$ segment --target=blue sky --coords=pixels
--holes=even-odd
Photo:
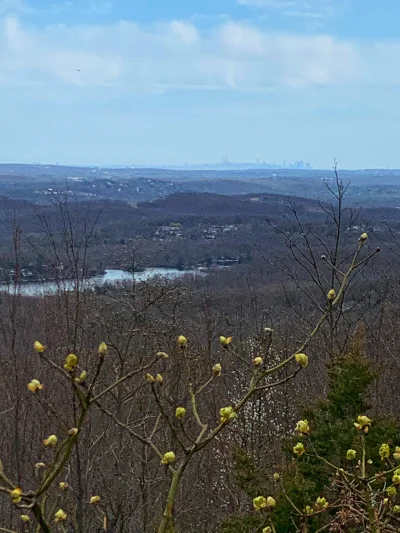
[[[33,162],[73,164],[176,164],[218,161],[224,153],[232,160],[281,162],[303,159],[320,168],[330,168],[335,157],[344,168],[400,167],[400,146],[397,141],[400,122],[400,0],[0,0],[0,162]]]

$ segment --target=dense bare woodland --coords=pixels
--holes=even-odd
[[[41,262],[54,265],[59,291],[44,297],[24,297],[18,276],[0,296],[1,355],[0,524],[4,531],[60,531],[125,533],[222,532],[227,517],[244,518],[235,531],[359,531],[384,532],[398,531],[396,492],[387,495],[391,477],[397,475],[392,453],[400,442],[387,442],[390,448],[376,474],[367,472],[368,459],[364,441],[381,415],[398,417],[399,343],[399,240],[395,219],[375,213],[375,219],[346,206],[346,189],[338,179],[332,190],[332,203],[285,202],[280,196],[272,218],[256,201],[256,211],[235,236],[221,238],[211,256],[225,255],[232,246],[236,255],[248,255],[248,262],[199,277],[187,276],[175,281],[156,279],[148,283],[129,283],[85,291],[85,273],[99,266],[107,214],[63,199],[30,215],[39,231],[33,235],[25,214],[21,222],[17,213],[10,219],[12,231],[2,250],[4,269],[13,266],[17,273],[29,253],[40,251]],[[336,483],[335,503],[322,499],[301,509],[293,501],[294,513],[300,512],[287,529],[274,527],[274,511],[286,492],[274,473],[290,470],[301,451],[285,453],[285,442],[292,437],[303,406],[327,395],[327,366],[349,352],[361,336],[362,352],[380,376],[370,388],[372,400],[353,437],[362,439],[359,470],[334,470],[328,484]],[[237,450],[243,452],[264,475],[267,493],[250,496],[238,479]],[[183,241],[162,244],[175,259],[191,264],[201,259],[195,243]],[[124,243],[126,257],[156,256],[159,243]],[[75,290],[66,290],[64,275],[56,267],[62,263]],[[313,430],[306,422],[297,433],[306,438]],[[241,213],[236,207],[225,215],[227,224]],[[264,519],[249,525],[245,518],[255,513]],[[175,221],[188,223],[183,215]]]

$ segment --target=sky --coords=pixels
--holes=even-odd
[[[310,161],[315,168],[330,168],[335,157],[340,168],[400,168],[400,146],[398,142],[400,122],[400,0],[0,0],[0,162],[118,165],[172,165],[217,162],[227,155],[230,161],[263,161],[279,163],[300,160]]]

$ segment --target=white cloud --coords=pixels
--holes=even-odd
[[[211,30],[201,30],[191,22],[175,21],[146,27],[130,22],[122,21],[114,24],[93,26],[85,25],[58,25],[41,28],[24,25],[17,17],[7,16],[0,20],[0,85],[43,85],[47,91],[59,92],[61,86],[86,88],[103,87],[121,91],[133,91],[157,92],[172,89],[212,89],[252,91],[268,91],[282,87],[338,86],[379,84],[400,85],[400,74],[396,64],[400,42],[366,43],[343,40],[327,35],[302,35],[275,33],[247,24],[233,21],[221,22]]]
[[[177,36],[185,43],[193,43],[197,41],[198,37],[198,33],[196,27],[191,23],[179,21],[173,21],[171,24],[171,31]]]

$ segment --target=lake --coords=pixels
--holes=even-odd
[[[204,273],[198,270],[184,270],[160,268],[148,268],[142,272],[132,273],[122,270],[109,269],[105,271],[104,275],[96,276],[88,278],[83,281],[83,288],[88,289],[102,286],[106,284],[114,284],[124,281],[147,281],[153,278],[158,277],[169,279],[175,279],[183,276],[187,274],[192,275],[204,275]],[[29,282],[20,284],[18,287],[20,294],[27,296],[42,296],[46,294],[55,294],[60,288],[63,290],[74,290],[74,280],[67,280],[59,283],[51,281],[47,282]],[[14,292],[14,285],[0,284],[0,292]]]

